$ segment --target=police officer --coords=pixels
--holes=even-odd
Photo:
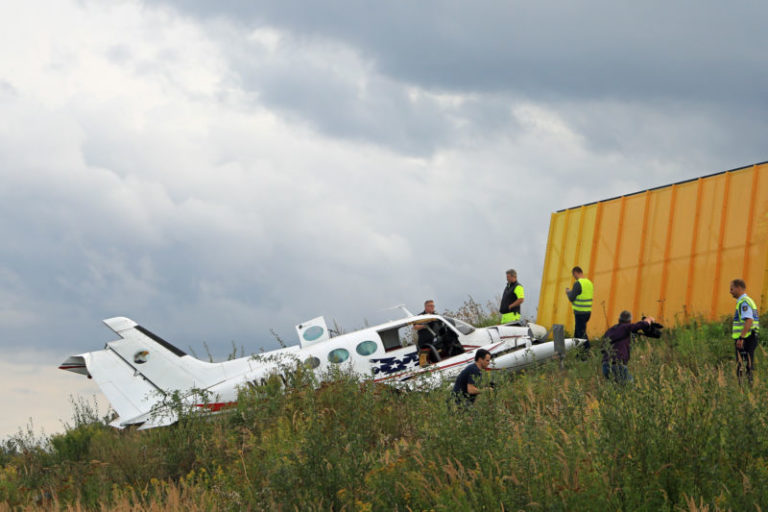
[[[574,337],[587,340],[584,347],[589,349],[589,342],[586,330],[586,326],[591,316],[592,305],[594,293],[594,287],[592,282],[588,279],[584,277],[583,270],[578,265],[572,268],[572,275],[575,281],[572,289],[566,288],[566,293],[568,298],[571,302],[575,320]]]
[[[521,310],[520,306],[524,300],[524,288],[517,280],[517,273],[513,268],[506,271],[507,283],[503,292],[499,310],[502,316],[501,321],[502,324],[517,321],[521,319]]]
[[[753,299],[746,294],[746,283],[741,279],[733,279],[730,284],[730,293],[737,301],[732,327],[732,338],[735,342],[737,361],[737,376],[741,384],[742,366],[746,367],[748,381],[751,385],[753,378],[752,372],[754,365],[754,352],[758,343],[759,329],[759,315],[757,307]]]

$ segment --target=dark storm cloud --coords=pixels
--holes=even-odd
[[[299,36],[320,36],[344,42],[358,49],[375,63],[380,71],[406,83],[442,90],[519,92],[534,97],[600,97],[653,98],[685,97],[734,102],[759,101],[765,106],[764,90],[768,84],[768,67],[764,66],[766,36],[762,25],[768,14],[768,4],[754,1],[731,4],[692,1],[625,4],[607,1],[568,3],[549,1],[531,3],[490,1],[372,2],[337,1],[312,4],[272,1],[254,3],[246,1],[219,2],[166,0],[182,13],[207,17],[224,16],[250,27],[269,25]]]
[[[586,3],[540,2],[367,2],[337,1],[309,4],[294,2],[223,2],[160,0],[184,15],[215,21],[225,20],[243,32],[240,36],[227,35],[229,43],[240,40],[241,49],[227,52],[239,79],[266,105],[308,122],[321,132],[389,147],[405,154],[424,156],[470,139],[505,132],[514,135],[519,128],[508,107],[529,101],[550,106],[584,138],[584,145],[596,151],[642,157],[650,146],[673,144],[671,159],[680,159],[695,151],[703,161],[720,165],[713,147],[730,147],[729,161],[741,163],[762,160],[764,137],[748,135],[768,131],[768,62],[764,50],[768,44],[763,22],[768,14],[768,4],[753,1],[730,4],[691,1],[625,4],[599,0]],[[268,26],[284,33],[292,50],[303,47],[305,53],[331,43],[346,48],[368,69],[361,70],[370,83],[363,95],[349,67],[333,70],[321,56],[304,60],[278,45],[274,61],[264,64],[242,40],[249,31]],[[405,91],[411,86],[435,94],[460,94],[472,101],[462,106],[438,104],[431,96],[414,102]],[[472,115],[478,112],[493,113],[491,117]]]

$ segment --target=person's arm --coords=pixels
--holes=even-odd
[[[736,341],[736,347],[739,349],[743,349],[743,344],[744,340],[750,333],[753,322],[753,318],[751,316],[745,320],[745,323],[739,338]],[[750,313],[751,315],[751,310]]]
[[[656,320],[652,317],[646,317],[646,318],[638,322],[631,325],[631,332],[637,332],[644,329],[652,324]]]
[[[480,393],[480,389],[475,383],[475,378],[481,376],[481,373],[471,373],[468,375],[467,388],[467,393],[470,395],[476,395]]]
[[[579,281],[575,281],[574,285],[572,289],[567,289],[566,287],[566,293],[568,298],[570,302],[573,302],[577,296],[581,294],[582,290],[581,285]]]
[[[524,302],[524,290],[522,286],[518,285],[515,289],[515,293],[518,297],[516,300],[509,305],[509,311],[513,308],[518,306]]]

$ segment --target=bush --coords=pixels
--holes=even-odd
[[[25,433],[5,442],[0,453],[0,499],[13,507],[66,507],[86,509],[295,510],[518,510],[681,510],[685,509],[752,510],[768,502],[768,416],[765,381],[759,371],[753,387],[740,388],[735,377],[732,347],[721,323],[694,322],[666,332],[662,339],[634,341],[630,368],[636,380],[621,386],[602,378],[599,357],[566,357],[564,369],[554,363],[516,374],[494,374],[496,390],[483,392],[471,408],[459,409],[447,405],[448,390],[404,393],[338,372],[322,385],[296,367],[289,387],[272,382],[242,390],[236,406],[222,414],[203,417],[180,410],[180,420],[175,426],[145,431],[111,429],[91,410],[76,409],[74,424],[49,440],[35,440]],[[765,361],[765,352],[758,348],[758,361]]]

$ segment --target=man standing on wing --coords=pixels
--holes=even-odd
[[[502,314],[501,323],[504,324],[520,320],[521,318],[521,305],[524,300],[524,288],[517,280],[517,273],[513,268],[506,271],[507,283],[503,292],[499,312]]]

